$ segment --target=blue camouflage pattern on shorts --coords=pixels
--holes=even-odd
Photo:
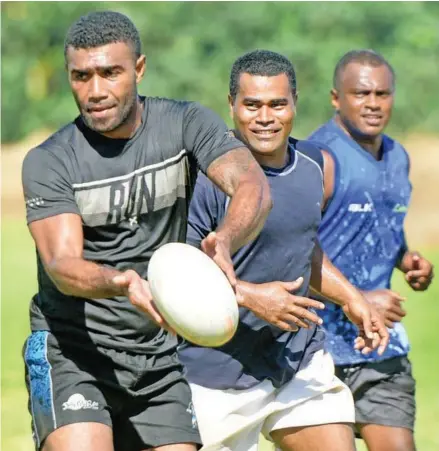
[[[30,386],[30,393],[32,408],[34,412],[38,410],[47,415],[51,415],[52,405],[52,393],[50,373],[51,367],[47,357],[47,340],[49,332],[45,331],[36,331],[31,334],[27,342],[25,354],[25,362],[28,370]]]

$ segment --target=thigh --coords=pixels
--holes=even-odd
[[[89,422],[87,423],[76,423],[60,427],[48,435],[41,447],[42,451],[76,451],[79,449],[82,451],[113,451],[113,437],[111,428],[106,425],[98,423]]]
[[[29,408],[32,418],[33,435],[37,449],[51,436],[56,437],[48,440],[49,444],[58,437],[62,437],[66,447],[55,447],[60,450],[69,449],[69,437],[73,439],[75,445],[79,447],[78,440],[84,439],[86,443],[102,436],[104,441],[111,435],[111,420],[109,408],[102,392],[97,386],[96,381],[93,376],[77,366],[75,362],[65,357],[53,336],[48,331],[38,331],[32,333],[25,343],[24,353],[26,384],[29,396]],[[77,423],[81,423],[80,429],[83,433],[78,433],[76,427],[63,428]],[[94,449],[83,447],[81,442],[81,449]],[[103,450],[108,449],[102,445]],[[74,429],[76,432],[70,433]]]
[[[126,405],[119,415],[115,417],[113,425],[115,451],[138,451],[149,449],[168,451],[191,451],[197,449],[201,443],[198,427],[192,403],[190,387],[187,382],[181,378],[145,396],[137,396],[132,393],[126,400]]]
[[[175,444],[165,445],[157,447],[151,448],[148,450],[155,451],[196,451],[199,447],[193,443],[181,443],[179,444]]]
[[[416,451],[413,432],[410,429],[397,427],[393,427],[374,424],[364,424],[359,426],[360,433],[366,444],[369,451]]]
[[[277,447],[284,451],[355,451],[355,446],[352,425],[340,423],[334,423],[332,424],[319,425],[300,427],[296,427],[277,430],[272,432],[271,435]]]

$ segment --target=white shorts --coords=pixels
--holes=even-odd
[[[202,451],[254,451],[258,449],[260,432],[269,440],[271,431],[287,428],[334,423],[354,423],[355,416],[353,399],[349,388],[334,375],[334,365],[330,355],[322,350],[317,352],[307,366],[296,374],[294,378],[279,389],[275,388],[271,382],[267,380],[247,390],[223,390],[211,389],[191,383],[193,403],[203,444]]]

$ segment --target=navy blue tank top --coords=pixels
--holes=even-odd
[[[282,169],[262,167],[270,183],[273,207],[260,234],[256,239],[239,250],[232,258],[238,279],[254,283],[262,283],[274,281],[293,281],[301,276],[305,279],[297,295],[307,295],[311,269],[311,260],[318,228],[321,218],[321,205],[323,197],[322,155],[318,148],[306,141],[298,141],[291,138],[288,164]],[[222,389],[246,389],[268,378],[277,388],[289,381],[300,368],[307,364],[315,352],[323,348],[324,332],[319,326],[300,330],[294,333],[284,331],[260,319],[247,309],[240,307],[240,321],[236,335],[230,342],[219,348],[201,348],[185,342],[180,348],[180,358],[186,368],[189,381],[211,388]],[[201,240],[222,222],[229,199],[201,173],[198,178],[190,208],[187,242],[199,247]]]

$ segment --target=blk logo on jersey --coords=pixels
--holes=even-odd
[[[362,204],[356,203],[352,203],[348,205],[348,210],[349,212],[358,213],[363,213],[372,212],[373,208],[373,204],[371,203],[366,203]]]

